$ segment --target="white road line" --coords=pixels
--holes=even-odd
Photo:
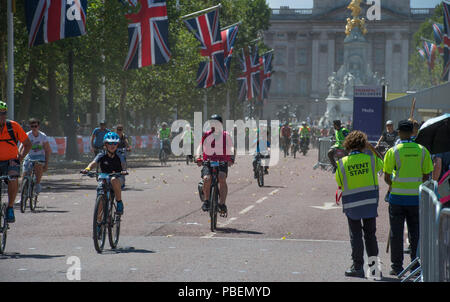
[[[251,205],[249,206],[240,212],[239,211],[239,215],[240,213],[241,215],[246,213],[255,207],[255,205]]]
[[[234,221],[238,219],[235,217],[228,219],[227,221],[223,223],[219,223],[220,226],[223,227],[228,225]]]
[[[263,197],[256,201],[256,204],[260,204],[261,203],[269,197],[266,196],[264,197]]]
[[[273,195],[277,193],[279,190],[280,189],[277,189],[269,193],[269,195]]]
[[[216,233],[212,232],[206,235],[201,237],[201,238],[205,238],[208,239],[213,237]]]

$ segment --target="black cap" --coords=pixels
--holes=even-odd
[[[222,123],[223,123],[222,117],[221,116],[217,114],[213,114],[210,119],[212,120],[216,120]]]
[[[398,129],[399,131],[412,132],[413,130],[413,122],[412,122],[408,120],[403,120],[398,123]]]

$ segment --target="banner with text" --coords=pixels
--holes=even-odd
[[[353,129],[362,131],[367,134],[369,141],[378,141],[378,140],[382,133],[384,124],[384,113],[385,91],[384,86],[354,86],[353,121]]]

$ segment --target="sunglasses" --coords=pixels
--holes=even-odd
[[[109,145],[118,145],[118,143],[110,142],[106,143]]]
[[[3,111],[1,113],[0,111],[0,115],[7,115],[7,112]]]
[[[122,128],[118,128],[117,131],[123,131],[123,129]]]
[[[30,128],[38,128],[38,125],[31,125]]]

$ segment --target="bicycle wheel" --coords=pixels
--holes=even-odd
[[[34,183],[31,183],[30,194],[29,198],[30,208],[32,212],[35,212],[37,204],[37,194],[35,194],[34,190],[35,188]]]
[[[21,191],[20,209],[23,214],[25,212],[28,196],[28,192],[29,180],[26,176],[23,180]]]
[[[5,250],[6,245],[7,233],[8,225],[6,221],[6,204],[1,203],[1,200],[0,203],[0,254],[3,254]]]
[[[210,208],[210,228],[212,232],[214,232],[216,228],[217,224],[217,187],[212,185],[210,197],[211,201]]]
[[[258,167],[258,185],[259,187],[263,187],[264,185],[264,170],[263,166],[259,164]]]
[[[94,247],[98,253],[102,253],[104,247],[106,236],[106,214],[107,212],[105,199],[103,195],[98,195],[96,200],[94,212],[93,223],[93,233]]]
[[[117,247],[119,241],[120,229],[120,215],[116,214],[116,204],[114,203],[114,199],[112,199],[109,204],[108,231],[108,237],[111,248],[114,249]]]

